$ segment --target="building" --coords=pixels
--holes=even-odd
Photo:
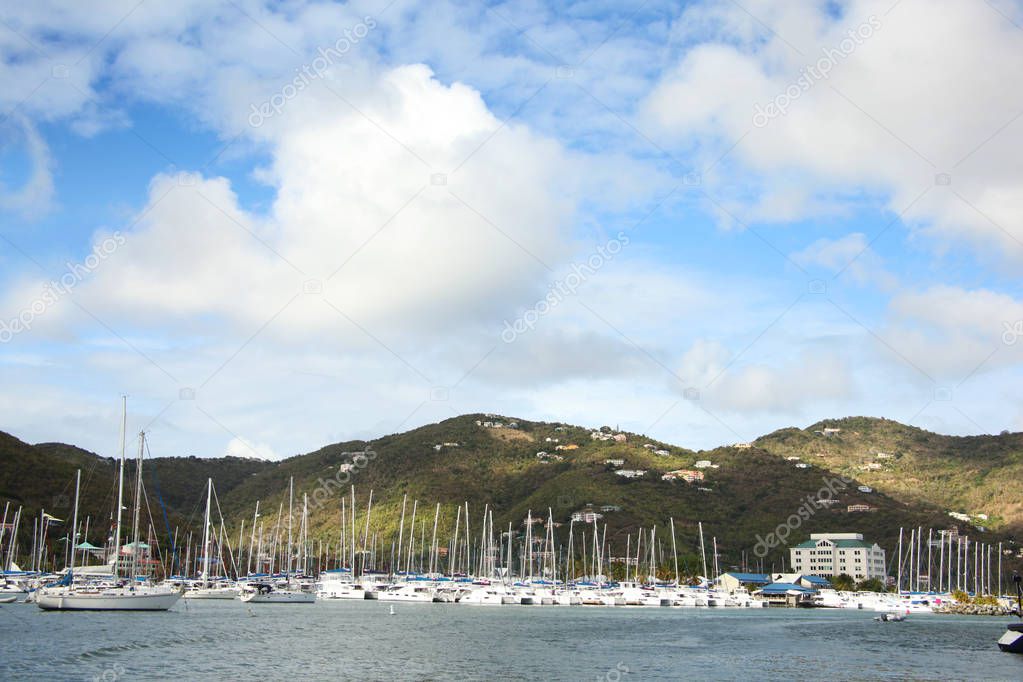
[[[618,475],[627,478],[638,478],[643,476],[646,474],[646,470],[637,470],[621,469],[614,472]]]
[[[699,481],[703,481],[705,477],[703,471],[689,470],[672,470],[662,475],[662,480],[675,480],[680,479],[690,483]]]
[[[807,541],[790,548],[790,560],[793,571],[809,576],[829,577],[846,573],[859,581],[874,578],[884,579],[886,575],[885,551],[876,544],[864,541],[862,535],[857,533],[813,533]]]
[[[604,464],[608,466],[624,466],[624,459],[611,458],[604,461]]]
[[[580,510],[572,513],[571,518],[572,522],[593,523],[603,518],[603,514],[597,513],[591,510]]]
[[[740,587],[744,587],[751,592],[757,589],[764,587],[772,582],[770,575],[763,574],[732,572],[722,574],[717,578],[717,582],[720,587],[730,593],[737,591]]]
[[[853,504],[847,506],[847,512],[852,513],[869,512],[875,509],[865,504]]]

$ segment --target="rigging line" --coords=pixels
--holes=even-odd
[[[162,498],[157,470],[148,442],[145,442],[145,448],[150,457],[151,467],[155,488],[162,511],[168,536],[169,543],[172,553],[175,549],[171,530],[166,506]],[[149,501],[147,496],[146,500],[148,509],[150,513],[150,521],[152,521],[152,513],[149,507]]]

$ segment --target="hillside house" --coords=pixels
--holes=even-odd
[[[705,476],[703,471],[693,470],[676,470],[674,471],[669,471],[662,475],[662,480],[683,480],[688,483],[691,483],[704,480]]]
[[[615,471],[616,474],[625,478],[633,479],[638,478],[643,476],[648,472],[645,470],[640,470],[620,469]]]
[[[598,513],[591,510],[581,510],[572,513],[571,518],[572,522],[589,523],[594,523],[603,518],[603,514]]]
[[[604,462],[605,465],[619,467],[624,465],[624,459],[617,459],[614,458],[610,459],[606,459]]]
[[[855,513],[870,512],[875,510],[868,505],[864,504],[855,504],[847,506],[847,513]]]

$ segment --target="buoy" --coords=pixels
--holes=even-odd
[[[389,615],[395,615],[394,605],[390,605]]]

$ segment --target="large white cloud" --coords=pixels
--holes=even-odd
[[[717,171],[717,194],[746,220],[788,220],[862,202],[865,196],[878,196],[886,207],[937,239],[938,249],[954,241],[970,244],[987,260],[1017,259],[1023,252],[1023,171],[1015,159],[1023,143],[1023,90],[1018,86],[1023,67],[1023,43],[1019,39],[1019,6],[997,7],[967,0],[942,3],[940,11],[923,0],[884,1],[858,0],[841,5],[758,2],[695,7],[689,17],[703,29],[717,29],[717,39],[702,38],[652,92],[644,107],[646,119],[681,145],[699,145],[715,156],[740,141]],[[776,102],[785,114],[754,116]],[[826,77],[813,75],[818,63],[831,65]],[[727,184],[736,178],[746,187],[742,192]],[[794,184],[807,190],[793,193]]]

